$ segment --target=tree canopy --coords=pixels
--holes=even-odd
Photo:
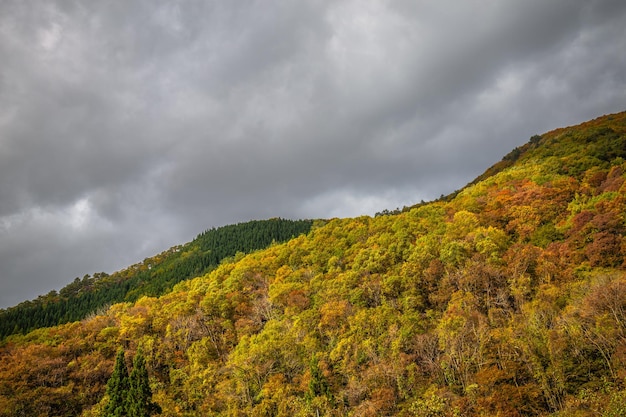
[[[309,220],[292,220],[276,218],[265,220],[257,220],[210,229],[200,234],[192,241],[186,244],[175,246],[157,255],[110,275],[102,272],[77,278],[58,292],[53,291],[35,300],[24,302],[14,307],[0,311],[0,339],[15,333],[24,333],[39,328],[80,320],[89,315],[118,302],[135,301],[142,296],[158,296],[170,291],[175,284],[183,280],[200,276],[217,267],[221,262],[240,253],[248,253],[268,246],[274,242],[281,242],[309,231],[313,222]]]
[[[147,408],[146,386],[164,415],[266,416],[539,416],[566,417],[623,415],[626,386],[626,166],[626,112],[534,137],[514,154],[450,197],[378,216],[318,221],[309,233],[246,255],[238,255],[196,278],[180,281],[168,292],[118,303],[83,320],[6,337],[0,346],[0,416],[100,416],[116,391],[120,345],[135,364],[128,377],[135,403]]]

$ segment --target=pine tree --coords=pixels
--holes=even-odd
[[[125,362],[125,357],[124,350],[120,348],[117,354],[114,370],[112,375],[107,384],[107,392],[109,399],[107,404],[104,409],[104,416],[109,417],[118,417],[127,416],[126,409],[126,400],[129,387],[129,377]]]
[[[133,369],[130,375],[130,385],[127,400],[127,409],[129,417],[149,417],[154,414],[160,413],[160,407],[156,404],[152,402],[152,394],[149,383],[149,378],[145,364],[145,360],[141,350],[139,348],[133,362]]]

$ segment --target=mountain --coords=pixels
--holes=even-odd
[[[572,416],[623,416],[626,402],[626,111],[533,137],[460,191],[440,200],[380,216],[320,221],[307,234],[225,262],[204,276],[179,282],[168,294],[116,304],[83,320],[6,338],[0,349],[0,416],[99,416],[106,405],[105,387],[120,346],[131,356],[141,349],[149,375],[154,400],[166,415],[179,416]]]
[[[47,327],[79,320],[114,303],[125,301],[135,301],[142,296],[158,296],[170,291],[175,284],[183,280],[203,275],[218,266],[222,261],[239,253],[243,254],[266,247],[273,243],[282,242],[309,231],[314,221],[309,220],[292,220],[276,218],[267,220],[257,220],[210,229],[200,234],[192,241],[186,244],[175,246],[157,255],[110,275],[102,272],[76,279],[58,292],[52,291],[46,295],[5,310],[0,309],[0,339],[14,333],[25,333],[41,327]]]

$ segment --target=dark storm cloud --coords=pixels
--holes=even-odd
[[[102,270],[110,272],[189,239],[206,228],[245,220],[279,216],[295,218],[359,215],[431,199],[461,187],[532,135],[626,108],[626,38],[626,6],[621,0],[499,1],[251,1],[120,1],[104,2],[12,0],[0,6],[0,308],[62,286],[77,276]]]

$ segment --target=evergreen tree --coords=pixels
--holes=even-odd
[[[124,350],[120,348],[117,354],[114,370],[112,375],[107,384],[107,392],[109,400],[104,409],[104,415],[107,417],[118,417],[127,416],[126,409],[126,400],[129,387],[129,377],[125,362]]]
[[[148,417],[154,414],[160,413],[160,407],[156,404],[152,402],[152,393],[149,384],[149,379],[147,370],[145,364],[145,360],[141,350],[139,348],[133,362],[133,369],[130,375],[130,385],[127,400],[127,409],[129,417]]]

